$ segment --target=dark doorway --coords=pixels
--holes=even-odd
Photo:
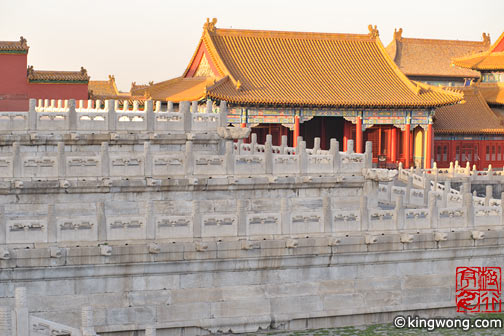
[[[315,117],[310,120],[305,122],[300,125],[300,133],[306,142],[306,148],[313,148],[314,140],[315,137],[321,137],[321,149],[329,149],[330,145],[330,139],[335,138],[340,144],[340,149],[343,139],[344,118],[339,117]]]

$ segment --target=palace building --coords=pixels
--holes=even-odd
[[[373,141],[373,160],[391,166],[403,161],[405,167],[409,166],[414,153],[421,151],[421,164],[430,167],[432,159],[432,117],[435,108],[455,104],[462,100],[462,93],[448,90],[409,80],[391,59],[381,42],[377,28],[370,25],[368,34],[341,34],[227,29],[217,28],[214,19],[205,23],[202,36],[188,65],[181,77],[139,88],[136,92],[152,98],[170,101],[211,99],[215,101],[226,100],[229,104],[228,120],[231,124],[251,127],[261,141],[268,134],[273,134],[273,143],[278,144],[282,135],[287,135],[291,145],[296,145],[297,136],[303,136],[308,146],[312,146],[315,137],[321,137],[321,149],[327,149],[330,138],[337,138],[345,151],[348,139],[355,139],[355,150],[362,153],[364,141]],[[426,134],[424,144],[413,141],[415,133]]]
[[[27,110],[29,98],[43,99],[88,99],[88,87],[89,77],[86,70],[82,67],[80,71],[52,71],[36,70],[31,66],[27,67],[27,59],[29,47],[25,38],[21,37],[19,41],[0,41],[0,111],[22,111]]]
[[[485,167],[489,164],[500,166],[504,164],[504,125],[502,121],[502,107],[504,94],[501,89],[499,68],[494,65],[490,68],[483,66],[478,66],[476,58],[486,55],[496,59],[493,55],[499,47],[503,36],[491,47],[489,35],[483,33],[482,41],[470,41],[404,38],[401,29],[395,31],[393,41],[386,47],[390,56],[404,73],[411,79],[434,85],[454,88],[463,92],[464,98],[461,104],[441,107],[435,110],[434,123],[434,160],[439,167],[448,167],[450,162],[459,161],[460,165],[473,164],[479,169]],[[504,68],[502,63],[500,67]]]

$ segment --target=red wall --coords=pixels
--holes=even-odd
[[[28,86],[26,76],[27,78],[27,54],[0,54],[0,110],[27,110],[28,106]]]
[[[32,83],[28,83],[28,94],[30,98],[41,99],[73,99],[80,100],[78,99],[87,100],[88,98],[88,84],[66,84]]]

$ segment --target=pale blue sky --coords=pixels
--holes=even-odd
[[[41,70],[78,70],[82,64],[94,80],[106,79],[109,74],[114,74],[120,90],[128,90],[132,81],[139,83],[164,80],[181,75],[190,60],[202,31],[202,25],[207,17],[218,17],[217,27],[232,28],[350,33],[367,33],[367,26],[371,23],[378,26],[381,40],[385,46],[391,41],[394,28],[403,27],[403,36],[411,37],[470,40],[481,40],[482,31],[490,33],[493,43],[503,30],[504,0],[369,0],[347,0],[343,1],[315,0],[296,1],[270,0],[241,1],[237,0],[208,1],[198,0],[173,1],[149,0],[138,1],[94,0],[0,0],[0,40],[18,40],[21,35],[27,38],[30,48],[28,63]]]

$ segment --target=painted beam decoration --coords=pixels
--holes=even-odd
[[[419,125],[423,127],[429,125],[429,116],[432,114],[430,110],[374,110],[361,110],[312,109],[280,108],[276,109],[260,108],[237,107],[229,109],[228,116],[228,122],[234,124],[246,123],[253,124],[267,123],[280,124],[294,124],[294,119],[295,115],[299,115],[301,123],[310,120],[314,117],[318,116],[329,117],[342,117],[355,124],[355,120],[357,116],[362,116],[363,120],[363,125],[368,128],[374,125],[382,125],[386,124],[401,125],[407,124],[408,117],[411,116],[411,123],[412,127]]]

